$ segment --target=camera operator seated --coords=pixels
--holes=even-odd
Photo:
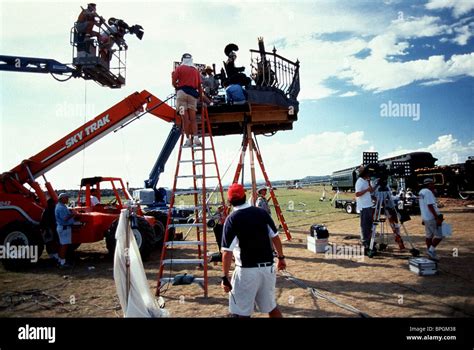
[[[235,105],[242,105],[246,103],[247,101],[246,95],[244,90],[241,85],[233,83],[228,82],[230,81],[226,81],[225,80],[224,85],[226,92],[226,100],[228,104]]]

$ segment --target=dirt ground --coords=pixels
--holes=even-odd
[[[474,216],[473,202],[450,199],[440,199],[446,220],[453,228],[453,236],[440,244],[438,251],[440,258],[438,276],[418,276],[408,270],[409,252],[399,252],[391,237],[388,250],[371,259],[367,257],[362,261],[355,259],[332,259],[306,249],[306,232],[312,223],[325,223],[330,231],[330,243],[338,245],[358,245],[359,217],[329,208],[321,212],[313,211],[284,212],[294,239],[283,243],[290,273],[308,286],[312,287],[342,303],[350,305],[373,317],[474,317]],[[0,267],[0,317],[122,317],[115,289],[112,259],[107,256],[104,242],[85,244],[78,249],[75,266],[69,270],[61,270],[50,264],[44,254],[36,266],[26,271],[12,272]],[[165,299],[167,308],[172,317],[226,317],[228,300],[219,286],[221,272],[219,264],[209,268],[209,297],[204,299],[202,291],[197,285],[185,286],[171,286],[161,294]],[[316,299],[306,290],[280,276],[277,280],[277,300],[285,317],[357,317],[357,315],[323,299]],[[423,227],[419,216],[412,216],[412,220],[405,224],[412,237],[414,245],[425,254]],[[156,284],[156,275],[159,265],[159,252],[155,252],[145,266],[150,286],[154,292]],[[180,248],[175,257],[195,257],[195,250]],[[178,272],[187,272],[201,277],[202,273],[199,269],[174,270]]]

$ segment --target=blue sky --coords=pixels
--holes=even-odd
[[[105,17],[113,16],[144,25],[145,33],[143,41],[129,37],[127,85],[119,90],[112,90],[79,80],[60,83],[45,75],[0,72],[0,171],[7,171],[24,159],[36,153],[134,91],[146,89],[163,98],[171,93],[170,78],[172,63],[184,52],[191,52],[197,62],[220,64],[224,60],[223,49],[228,42],[238,43],[238,64],[249,66],[250,57],[248,50],[257,46],[257,37],[263,36],[268,49],[274,45],[283,56],[301,61],[300,113],[292,131],[281,132],[270,138],[260,136],[259,141],[270,177],[274,179],[291,179],[324,174],[360,163],[362,151],[377,150],[383,156],[418,150],[430,151],[443,164],[465,161],[466,156],[474,155],[474,128],[472,122],[474,107],[474,1],[436,0],[411,1],[383,0],[377,1],[269,1],[239,2],[235,1],[193,2],[99,2],[97,11]],[[147,117],[103,139],[48,173],[48,179],[58,187],[76,187],[81,176],[110,175],[124,177],[133,186],[140,186],[150,170],[171,126],[158,119]],[[70,62],[69,30],[78,14],[80,2],[11,2],[0,0],[0,54],[53,58],[65,63]],[[240,137],[217,138],[220,167],[226,170],[240,146]],[[389,103],[393,105],[407,104],[419,108],[420,116],[382,117],[381,108]],[[162,185],[170,185],[175,160],[173,156],[162,179]],[[40,13],[49,13],[47,22]]]

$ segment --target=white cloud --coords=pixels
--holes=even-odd
[[[474,36],[473,32],[474,28],[474,24],[470,23],[472,24],[462,26],[460,27],[454,28],[456,35],[454,39],[452,41],[462,46],[467,44],[470,38]]]
[[[451,83],[455,81],[451,79],[436,79],[438,80],[433,80],[420,83],[420,85],[425,86],[433,86],[447,83]]]
[[[438,158],[437,165],[444,165],[464,162],[468,156],[474,155],[474,140],[472,140],[466,144],[464,144],[457,139],[451,134],[439,136],[433,143],[425,147],[414,149],[398,149],[383,156],[383,158],[411,152],[423,151],[432,153],[435,158]]]
[[[359,93],[355,91],[349,91],[345,93],[344,93],[338,96],[343,97],[351,97],[359,95]]]
[[[363,89],[375,92],[380,92],[405,86],[418,81],[424,81],[424,85],[434,85],[452,81],[459,76],[472,75],[472,66],[474,59],[471,54],[455,55],[446,59],[441,55],[415,60],[402,62],[397,58],[407,55],[409,49],[414,49],[409,40],[416,38],[438,36],[449,33],[453,35],[457,33],[455,40],[459,45],[466,44],[472,34],[465,19],[451,26],[442,24],[439,17],[428,16],[400,18],[393,21],[380,33],[369,40],[356,37],[341,41],[327,41],[311,38],[300,38],[292,42],[292,46],[302,59],[302,74],[307,81],[303,81],[301,98],[322,98],[337,94],[338,90],[326,88],[326,80],[335,77],[346,80]],[[365,49],[371,50],[369,56],[356,59],[355,55]],[[306,62],[311,62],[309,67]],[[343,94],[338,96],[347,97]]]
[[[287,57],[298,57],[301,62],[301,76],[305,78],[301,80],[301,88],[300,99],[320,99],[331,95],[335,95],[338,91],[332,88],[326,87],[326,80],[332,77],[337,76],[348,67],[349,58],[367,47],[367,43],[363,39],[353,38],[338,42],[333,42],[315,39],[308,36],[299,38],[292,46],[284,49],[284,55]]]
[[[408,54],[407,49],[410,48],[410,43],[405,40],[416,38],[438,36],[450,30],[449,26],[440,24],[440,17],[424,16],[422,17],[411,17],[392,20],[383,33],[375,36],[368,42],[368,47],[371,51],[371,56],[384,58],[394,56],[401,56]]]
[[[428,9],[431,10],[452,9],[454,17],[459,17],[468,13],[474,9],[474,2],[467,0],[431,0],[424,6]]]
[[[372,56],[365,59],[354,59],[350,65],[349,69],[339,76],[347,79],[355,85],[367,90],[378,92],[397,88],[408,85],[414,82],[424,80],[433,80],[448,79],[464,75],[474,76],[474,53],[468,54],[454,55],[446,61],[443,56],[432,56],[427,59],[423,59],[404,62],[390,62],[380,57]]]
[[[465,45],[472,35],[469,25],[460,25],[467,22],[463,20],[451,26],[441,25],[438,17],[425,16],[417,18],[412,17],[393,20],[384,33],[376,36],[369,41],[367,46],[371,51],[369,56],[362,59],[350,57],[345,69],[339,74],[340,78],[347,79],[355,85],[375,92],[380,92],[405,86],[417,81],[426,81],[421,84],[426,86],[440,84],[454,81],[455,76],[472,75],[474,60],[473,54],[455,55],[446,60],[443,56],[433,56],[423,59],[402,62],[393,60],[394,57],[406,55],[411,47],[408,41],[403,40],[415,38],[437,36],[449,32],[458,34],[454,41],[460,45]],[[450,40],[442,37],[441,42]]]
[[[369,143],[366,139],[363,131],[347,132],[324,132],[317,134],[310,134],[306,136],[294,143],[286,143],[269,141],[260,145],[267,169],[272,169],[270,174],[273,179],[293,179],[300,178],[307,175],[326,175],[336,170],[358,163],[362,151],[368,148]]]
[[[413,38],[430,37],[442,34],[447,28],[447,26],[440,24],[440,18],[431,16],[414,17],[410,16],[410,17],[393,20],[386,30],[387,33],[391,33],[395,34],[398,38]]]
[[[386,34],[378,35],[369,42],[367,47],[371,49],[371,56],[374,57],[384,58],[388,56],[397,55],[407,55],[406,49],[410,46],[408,42],[397,42],[397,38],[396,34],[392,33],[388,33]]]

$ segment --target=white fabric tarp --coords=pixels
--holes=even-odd
[[[164,309],[160,309],[156,300],[152,294],[147,280],[138,246],[131,228],[127,209],[122,209],[116,233],[116,245],[114,259],[114,278],[119,299],[125,317],[166,317],[168,312]],[[127,297],[127,266],[126,268],[127,251],[126,246],[127,230],[129,230],[129,246],[128,253],[130,261],[129,274],[130,278],[129,285],[129,292]]]

